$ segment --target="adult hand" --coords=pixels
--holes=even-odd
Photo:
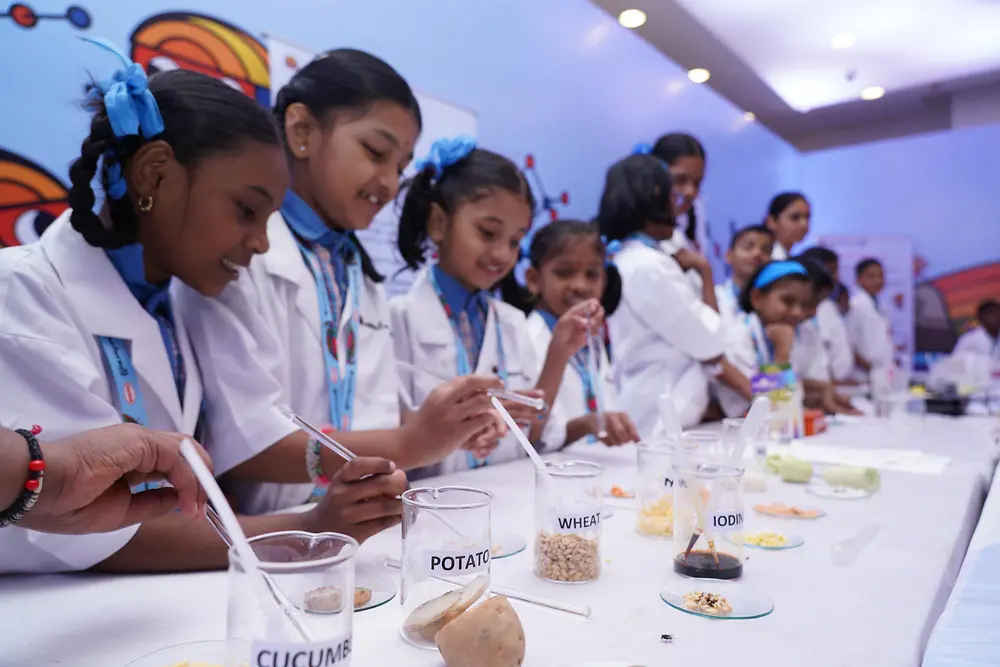
[[[581,349],[587,344],[589,333],[598,334],[603,326],[604,316],[604,309],[596,299],[589,299],[576,304],[566,311],[558,320],[553,328],[549,351],[555,350],[567,359]]]
[[[407,479],[405,473],[388,460],[376,457],[358,457],[342,466],[331,481],[326,493],[316,507],[309,511],[306,518],[306,527],[311,532],[340,532],[354,537],[359,543],[380,532],[401,522],[402,516],[402,502],[398,498],[407,488]]]
[[[693,269],[700,273],[711,272],[711,265],[707,258],[703,255],[690,249],[685,247],[678,250],[674,253],[673,257],[684,271]]]
[[[48,532],[74,534],[107,532],[159,517],[179,508],[184,515],[193,518],[203,515],[207,499],[194,474],[180,453],[180,442],[186,437],[180,434],[153,431],[134,424],[121,424],[85,432],[41,445],[46,466],[42,490],[34,507],[19,523],[22,527]],[[132,493],[130,488],[141,483],[165,480],[173,486]],[[196,449],[211,469],[211,461],[201,446],[195,443]]]
[[[639,442],[640,438],[636,428],[628,415],[622,412],[605,412],[603,416],[604,418],[604,435],[596,434],[605,445],[612,446],[617,446],[629,443]],[[592,415],[594,419],[596,427],[596,415]]]
[[[441,384],[432,391],[404,427],[404,445],[411,451],[420,450],[419,465],[428,465],[442,460],[495,422],[492,405],[487,392],[491,390],[503,390],[503,384],[497,377],[463,376]]]

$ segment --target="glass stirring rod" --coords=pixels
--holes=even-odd
[[[544,400],[540,398],[533,398],[512,392],[497,390],[488,390],[488,395],[499,399],[521,404],[531,407],[541,412],[545,411],[549,408]],[[450,381],[454,378],[401,361],[397,360],[396,364],[398,368],[415,373],[420,373],[444,382]]]
[[[588,337],[587,342],[588,372],[595,401],[596,437],[602,440],[607,437],[603,406],[603,379],[600,374],[601,342],[594,330],[592,318],[588,315]]]

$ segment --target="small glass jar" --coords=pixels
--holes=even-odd
[[[770,443],[782,445],[788,445],[794,440],[796,429],[796,421],[794,410],[783,408],[776,410],[774,409],[768,414],[765,429],[765,438]]]
[[[678,452],[680,448],[677,439],[665,439],[653,441],[644,441],[637,444],[638,481],[636,491],[637,514],[636,531],[640,534],[651,537],[668,538],[673,535],[673,515],[675,478],[674,467],[679,461]]]
[[[491,566],[491,493],[470,487],[447,486],[410,489],[403,494],[401,603],[404,611],[404,621],[400,632],[405,641],[416,647],[436,650],[435,633],[489,593]]]
[[[536,534],[534,568],[537,576],[546,580],[562,583],[581,583],[597,580],[601,569],[601,518],[603,493],[601,483],[603,468],[599,464],[583,461],[545,462],[549,476],[536,469],[535,498]]]
[[[744,538],[743,469],[720,464],[703,463],[696,465],[674,466],[675,477],[679,482],[675,484],[674,515],[674,571],[681,575],[696,578],[737,579],[742,576],[744,559]]]
[[[681,443],[685,451],[685,455],[699,462],[707,461],[720,462],[723,457],[723,445],[722,434],[718,432],[697,430],[683,432],[680,437]]]
[[[355,582],[355,558],[359,544],[350,536],[334,533],[317,534],[295,531],[288,531],[253,537],[249,541],[260,563],[260,570],[247,571],[235,549],[229,550],[229,581],[226,656],[226,666],[285,664],[334,664],[332,660],[348,662],[352,649],[353,607]],[[299,611],[299,618],[311,639],[305,640],[301,632],[283,614],[274,599],[275,595],[282,598]],[[266,578],[264,585],[250,579],[261,576]],[[260,600],[263,591],[269,592],[268,599]]]

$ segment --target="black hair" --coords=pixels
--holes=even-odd
[[[325,52],[301,68],[277,94],[273,111],[286,146],[286,153],[291,155],[285,132],[285,116],[289,106],[300,102],[322,123],[333,113],[347,110],[363,116],[375,102],[386,100],[397,103],[413,115],[418,127],[422,129],[422,117],[418,101],[406,80],[386,62],[364,51],[344,48]],[[353,233],[350,234],[359,250],[362,267],[365,275],[374,282],[381,282],[383,277],[375,268],[362,244]]]
[[[757,270],[747,282],[740,294],[738,305],[743,312],[748,313],[753,311],[751,299],[751,293],[756,289],[766,294],[778,286],[790,282],[798,282],[811,284],[811,279],[808,273],[808,267],[806,267],[807,275],[796,273],[786,275],[762,287],[758,288],[754,287],[760,275],[769,264],[766,264]]]
[[[653,148],[652,154],[665,162],[669,165],[673,165],[679,158],[686,157],[700,158],[707,163],[706,151],[700,141],[694,136],[684,133],[671,133],[662,136],[657,140]],[[688,223],[684,234],[692,243],[696,242],[696,232],[697,220],[693,203],[687,214]]]
[[[92,94],[98,87],[93,81],[84,88],[88,98],[83,106],[92,113],[89,135],[82,141],[80,157],[75,160],[69,170],[71,186],[68,198],[72,226],[91,246],[112,249],[137,242],[139,218],[129,193],[117,200],[106,195],[105,200],[111,223],[107,227],[94,210],[96,199],[92,182],[100,167],[99,179],[105,194],[109,190],[108,171],[115,164],[125,175],[130,160],[141,147],[151,141],[163,141],[170,145],[176,160],[190,170],[207,156],[236,151],[246,143],[253,141],[280,147],[279,133],[271,117],[252,99],[219,80],[196,72],[178,69],[150,76],[148,86],[156,101],[164,124],[163,132],[148,139],[138,135],[115,137],[101,94]]]
[[[429,164],[402,185],[406,192],[403,202],[398,226],[397,245],[401,256],[407,267],[414,270],[424,263],[428,243],[427,228],[433,205],[438,204],[447,216],[453,215],[462,203],[479,199],[497,190],[507,191],[523,198],[534,213],[536,203],[533,193],[523,173],[515,163],[503,156],[485,149],[475,148],[460,160],[443,168],[439,177],[435,165]],[[518,303],[526,299],[523,287],[517,282],[512,269],[497,285],[505,302]]]
[[[833,278],[820,262],[809,256],[803,254],[790,259],[802,265],[806,270],[812,285],[813,292],[816,293],[829,290],[832,294],[836,284]]]
[[[650,155],[635,154],[618,161],[608,170],[597,217],[597,223],[602,234],[609,240],[622,240],[632,233],[643,231],[647,222],[673,226],[675,221],[671,211],[671,179],[668,171],[659,159]]]
[[[734,250],[739,241],[747,235],[755,233],[765,235],[773,240],[774,234],[769,228],[764,225],[755,224],[746,226],[735,232],[731,239],[729,249]]]
[[[537,270],[547,261],[558,255],[564,248],[570,238],[592,236],[598,253],[604,257],[606,248],[595,223],[569,219],[561,219],[552,222],[539,229],[533,236],[528,255],[530,266]],[[617,308],[620,303],[622,292],[621,276],[615,264],[605,262],[606,286],[600,300],[606,315],[611,315]],[[505,300],[529,314],[536,304],[536,298],[524,289],[519,293],[505,294]]]
[[[977,315],[977,319],[981,322],[987,311],[992,310],[1000,310],[1000,302],[995,299],[987,299],[979,303],[976,311]]]
[[[832,293],[831,294],[830,298],[834,300],[838,300],[843,294],[849,294],[848,290],[845,284],[841,282],[836,282]]]
[[[802,193],[798,192],[783,192],[773,197],[768,208],[768,216],[777,219],[780,214],[797,201],[808,201]]]
[[[870,267],[875,266],[882,268],[882,263],[877,259],[870,257],[862,259],[855,267],[856,277],[860,278],[861,274]]]
[[[814,246],[803,251],[800,256],[811,260],[825,266],[833,264],[839,264],[839,256],[835,251],[823,246]]]

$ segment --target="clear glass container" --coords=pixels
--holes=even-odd
[[[245,570],[236,549],[229,550],[229,580],[226,655],[226,667],[264,664],[322,664],[331,664],[334,657],[346,663],[352,651],[352,632],[357,542],[349,536],[335,533],[316,534],[296,531],[264,534],[249,540],[260,563],[261,572]],[[262,590],[284,599],[297,613],[309,637],[308,641],[281,611],[274,598],[260,599]],[[263,576],[266,580],[264,587],[250,578]]]
[[[637,443],[637,458],[638,468],[636,494],[636,507],[637,511],[636,530],[640,534],[651,537],[668,538],[673,535],[673,514],[675,477],[673,468],[679,461],[679,442],[675,439],[665,439]]]
[[[436,650],[434,635],[449,622],[488,595],[491,569],[491,492],[468,487],[445,486],[443,487],[410,489],[403,494],[401,601],[405,615],[400,635],[409,643],[417,647]]]
[[[713,462],[723,463],[728,461],[730,455],[739,442],[743,426],[745,422],[745,418],[727,418],[723,419],[722,442],[723,458]],[[745,450],[744,455],[748,453]]]
[[[674,473],[678,482],[674,487],[674,571],[681,575],[696,578],[737,579],[742,576],[744,559],[744,532],[743,469],[715,463],[675,466]]]
[[[534,568],[536,575],[543,579],[561,583],[582,583],[595,580],[599,577],[601,568],[601,519],[603,496],[601,481],[603,469],[599,464],[583,461],[545,462],[549,476],[535,470],[535,510],[536,532]]]
[[[713,431],[692,430],[683,432],[680,437],[681,443],[685,450],[686,455],[692,457],[700,462],[704,461],[721,462],[723,455],[723,442],[721,433]]]
[[[796,427],[796,418],[793,410],[782,408],[778,410],[772,410],[767,417],[764,434],[767,441],[774,444],[786,445],[790,444],[795,437]]]

